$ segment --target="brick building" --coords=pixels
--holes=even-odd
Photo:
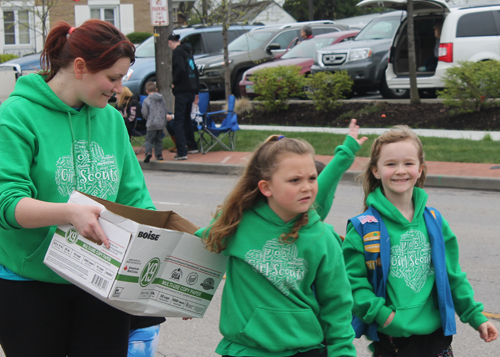
[[[21,56],[29,53],[40,52],[43,46],[41,19],[41,14],[48,11],[43,11],[43,5],[50,6],[47,24],[48,30],[57,20],[63,20],[77,27],[90,18],[98,18],[112,23],[125,34],[133,32],[154,32],[151,24],[150,5],[150,0],[1,0],[0,32],[0,53],[11,53]],[[173,6],[174,11],[185,6],[182,2],[174,1]],[[193,2],[196,0],[188,0],[187,2]]]

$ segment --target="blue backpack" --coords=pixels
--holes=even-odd
[[[389,274],[390,262],[390,241],[387,229],[376,209],[370,207],[367,211],[348,220],[352,224],[364,242],[364,251],[369,280],[374,289],[376,296],[386,298],[386,287]],[[435,269],[435,274],[439,308],[444,336],[456,334],[455,312],[447,275],[444,238],[442,232],[442,216],[436,209],[425,207],[424,218],[432,248],[431,255],[432,263]],[[364,334],[373,340],[378,342],[377,326],[375,322],[367,324],[357,317],[353,315],[352,325],[358,339]]]

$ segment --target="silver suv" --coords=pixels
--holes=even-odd
[[[272,25],[255,28],[239,37],[230,43],[228,47],[229,53],[229,65],[231,76],[231,86],[234,95],[239,96],[239,84],[245,71],[252,67],[265,62],[273,60],[277,54],[284,53],[290,44],[299,37],[300,28],[306,24],[311,26],[315,35],[331,32],[348,30],[348,26],[335,23],[334,21],[328,20],[321,21],[303,22],[280,25]],[[212,98],[224,96],[225,90],[224,80],[225,76],[225,70],[223,52],[195,60],[200,73],[200,89],[209,91]]]
[[[311,69],[312,74],[323,71],[337,72],[335,71],[346,71],[350,75],[354,82],[353,91],[359,94],[363,94],[367,91],[379,90],[381,94],[384,98],[404,98],[408,96],[408,90],[389,89],[386,82],[385,73],[387,66],[390,46],[394,35],[401,22],[405,17],[406,12],[400,11],[395,11],[388,13],[382,14],[370,21],[352,41],[337,44],[326,47],[320,50],[316,54],[314,63]]]

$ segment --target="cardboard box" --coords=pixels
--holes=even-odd
[[[96,244],[80,235],[72,225],[62,225],[57,228],[43,262],[61,276],[112,306],[134,315],[176,317],[203,317],[214,294],[225,272],[227,259],[224,255],[209,252],[198,237],[191,235],[199,228],[173,211],[155,211],[133,208],[104,200],[74,191],[68,202],[77,204],[96,205],[103,208],[99,222],[110,242],[110,248]]]

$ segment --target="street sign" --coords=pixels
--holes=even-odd
[[[168,26],[169,22],[168,7],[168,0],[150,0],[151,14],[151,22],[153,26]]]

